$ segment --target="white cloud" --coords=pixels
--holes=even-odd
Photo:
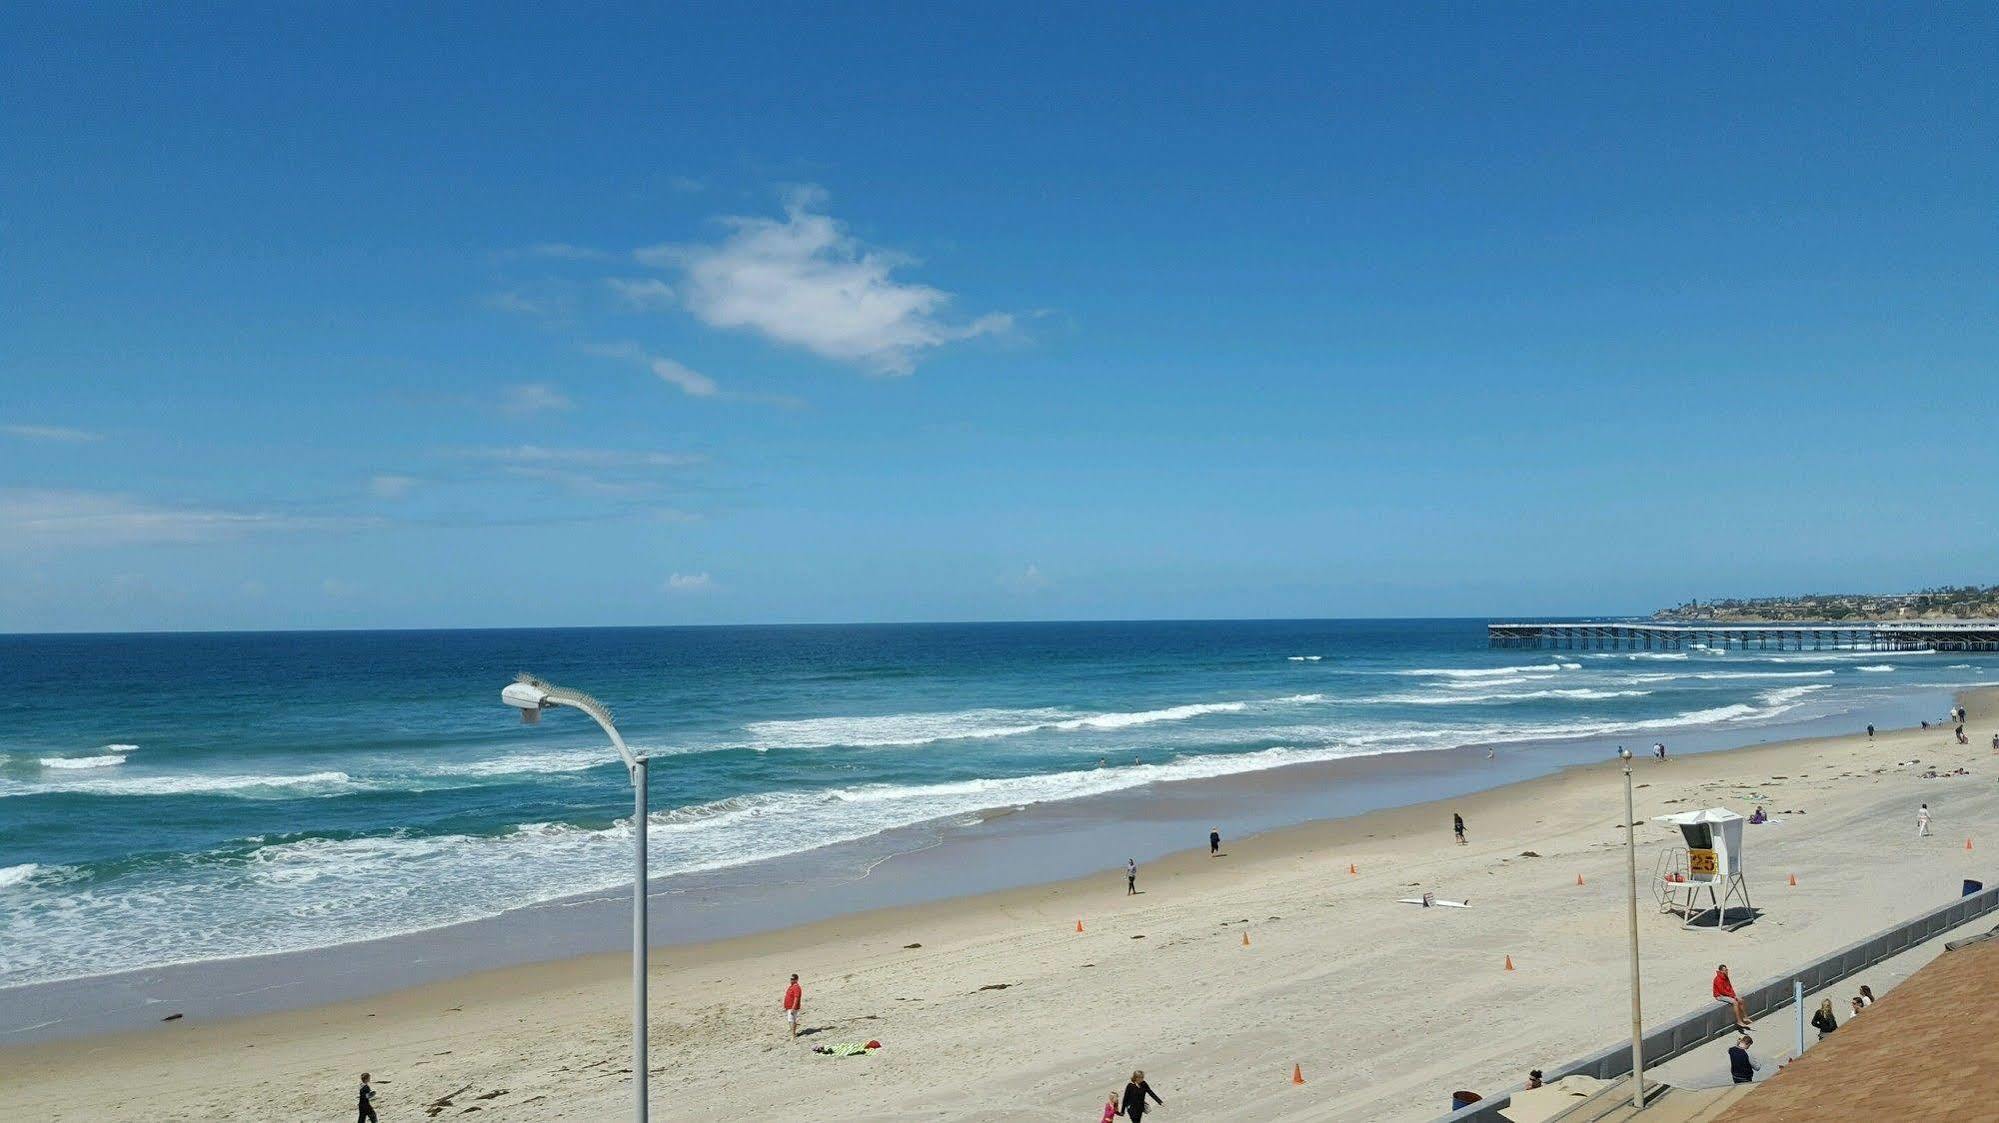
[[[0,544],[27,547],[84,547],[205,542],[260,533],[341,528],[369,525],[369,520],[302,517],[260,512],[168,505],[117,493],[44,489],[0,489]]]
[[[915,262],[906,256],[872,247],[849,234],[838,221],[818,211],[825,199],[816,189],[800,189],[787,202],[783,220],[736,216],[724,219],[731,232],[716,245],[664,245],[638,250],[642,264],[681,270],[680,298],[691,313],[711,326],[752,331],[776,341],[882,374],[909,374],[922,356],[943,344],[1010,329],[1012,317],[994,313],[960,324],[941,318],[952,295],[932,286],[896,280],[894,271]]]
[[[504,412],[518,417],[543,412],[568,410],[574,407],[572,400],[555,387],[545,383],[530,383],[507,387],[500,395],[500,409]]]
[[[510,477],[547,482],[579,495],[608,496],[634,496],[658,490],[664,473],[704,462],[700,455],[657,451],[592,448],[553,448],[529,444],[513,446],[464,449],[457,455],[495,463],[498,471]]]
[[[721,395],[721,390],[715,380],[672,359],[651,355],[635,343],[627,341],[607,344],[588,344],[583,347],[585,353],[631,362],[644,367],[662,380],[694,397],[716,397]]]
[[[701,463],[705,458],[696,454],[638,450],[621,450],[594,448],[553,448],[531,444],[466,450],[465,456],[514,464],[536,465],[541,464],[633,468],[671,468]]]
[[[645,310],[657,310],[671,307],[674,302],[673,289],[665,283],[655,278],[607,278],[605,284],[630,307]]]
[[[488,294],[483,300],[489,307],[508,313],[536,319],[561,321],[569,319],[575,312],[578,294],[575,282],[558,279],[547,279],[523,284]]]
[[[664,381],[679,388],[690,396],[703,397],[715,396],[719,389],[714,380],[673,360],[665,358],[653,358],[648,365],[655,375]]]
[[[404,475],[380,474],[370,478],[369,487],[370,493],[379,498],[393,500],[405,498],[419,482],[416,478]]]
[[[654,485],[649,481],[609,478],[591,472],[559,467],[523,464],[509,464],[501,469],[506,474],[517,478],[536,480],[556,484],[576,494],[606,496],[635,495],[648,490]]]
[[[69,427],[27,424],[0,424],[0,431],[21,439],[68,443],[96,442],[103,438],[99,433]]]
[[[681,594],[695,594],[710,591],[716,587],[709,573],[705,572],[690,574],[672,573],[664,584],[664,590],[670,593]]]

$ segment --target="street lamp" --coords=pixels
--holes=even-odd
[[[647,853],[648,757],[636,755],[626,746],[605,706],[585,693],[552,685],[524,673],[502,690],[502,701],[520,709],[524,723],[535,724],[542,710],[561,705],[585,712],[603,729],[626,764],[634,790],[635,877],[633,903],[633,979],[634,1001],[633,1024],[635,1119],[640,1123],[648,1123],[647,956]]]
[[[1627,840],[1628,922],[1630,960],[1630,988],[1631,998],[1633,1107],[1635,1111],[1644,1109],[1643,1068],[1643,1040],[1639,966],[1635,820],[1632,779],[1632,753],[1620,744],[1618,754],[1622,761],[1625,795],[1625,817]]]

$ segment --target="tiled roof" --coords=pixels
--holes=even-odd
[[[1756,1123],[1818,1119],[1999,1121],[1999,937],[1945,953],[1856,1016],[1845,999],[1834,998],[1840,1027],[1736,1104],[1720,1123]]]

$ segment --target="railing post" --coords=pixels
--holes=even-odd
[[[1806,1027],[1806,1018],[1803,1005],[1804,995],[1802,978],[1793,980],[1793,999],[1796,1010],[1796,1049],[1795,1056],[1801,1056],[1806,1047],[1805,1031]]]

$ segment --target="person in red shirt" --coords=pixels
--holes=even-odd
[[[1712,988],[1713,997],[1718,1001],[1724,1001],[1730,1003],[1733,1009],[1737,1026],[1744,1029],[1750,1028],[1750,1022],[1745,1009],[1734,988],[1725,964],[1719,964],[1713,980]]]
[[[791,1036],[796,1037],[798,1032],[800,1012],[802,1007],[802,991],[797,974],[792,974],[783,998],[783,1007]]]

